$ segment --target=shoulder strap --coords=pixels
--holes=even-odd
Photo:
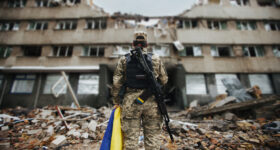
[[[128,54],[125,54],[126,62],[127,64],[131,59],[130,53],[126,53]]]
[[[152,62],[152,59],[153,53],[147,53],[147,57],[148,55],[147,59],[151,62]]]

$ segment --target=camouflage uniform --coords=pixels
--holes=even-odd
[[[154,95],[147,99],[144,104],[137,104],[133,101],[145,90],[139,89],[132,89],[127,87],[121,107],[122,108],[121,117],[122,129],[124,137],[124,150],[138,150],[138,142],[140,133],[141,123],[144,130],[144,142],[146,150],[151,150],[160,149],[160,140],[159,138],[161,133],[162,119],[158,109],[156,101],[154,99]],[[125,83],[126,63],[126,59],[123,55],[120,59],[117,65],[117,67],[114,73],[113,82],[113,87],[112,94],[114,98],[114,104],[120,104],[119,100],[116,98],[121,87]],[[155,76],[160,82],[164,86],[167,82],[168,78],[165,70],[163,64],[160,59],[158,55],[152,55],[152,62]],[[147,53],[146,49],[144,48],[142,53]]]

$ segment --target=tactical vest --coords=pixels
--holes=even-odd
[[[145,89],[149,87],[149,83],[148,78],[145,73],[142,66],[138,63],[137,59],[132,56],[129,55],[131,54],[127,54],[125,55],[126,59],[126,82],[125,82],[127,87],[138,89]],[[147,53],[149,54],[144,54],[144,56],[149,67],[153,72],[152,61],[152,53]]]

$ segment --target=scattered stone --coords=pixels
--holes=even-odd
[[[31,135],[34,134],[38,134],[43,131],[41,130],[43,129],[39,129],[35,130],[29,130],[28,129],[27,134]]]
[[[0,143],[0,149],[4,149],[3,150],[11,148],[10,147],[10,143],[8,142],[4,142],[6,143]]]
[[[43,119],[49,118],[47,117],[51,115],[53,111],[51,110],[42,110],[42,111],[38,116],[41,118],[45,118]]]
[[[75,131],[75,133],[74,131],[72,135],[77,138],[81,137],[81,133],[79,131]]]
[[[2,128],[1,126],[1,131],[5,131],[10,129],[9,128],[8,126],[3,126]]]
[[[54,133],[54,127],[51,125],[50,127],[49,125],[47,131],[48,135],[53,135]]]
[[[83,133],[81,137],[85,139],[87,139],[89,136],[89,134],[87,133]]]
[[[46,123],[42,123],[41,126],[43,128],[47,126],[47,124]]]
[[[206,130],[202,128],[198,128],[197,130],[199,134],[204,135],[207,131]]]
[[[56,139],[51,142],[51,147],[53,147],[54,148],[59,146],[65,143],[66,143],[66,137],[62,135],[56,136]]]
[[[195,100],[190,103],[190,108],[197,107],[198,105],[198,100]]]
[[[228,113],[215,113],[215,115],[220,117],[206,116],[203,118],[189,119],[185,118],[188,113],[185,111],[180,112],[170,113],[170,123],[169,123],[175,142],[172,144],[166,131],[162,132],[161,141],[162,149],[186,149],[190,150],[203,149],[219,150],[226,149],[279,149],[280,134],[277,134],[277,127],[275,128],[272,120],[263,119],[255,120],[242,120],[238,114],[238,119],[234,114]],[[67,107],[61,107],[61,109],[69,125],[70,129],[66,129],[60,117],[55,114],[55,108],[50,106],[40,109],[35,109],[28,115],[38,119],[30,121],[20,122],[13,125],[5,126],[10,128],[9,131],[2,131],[3,136],[0,136],[4,141],[0,141],[3,143],[9,143],[12,136],[12,144],[14,149],[56,149],[60,148],[65,149],[98,149],[100,146],[105,132],[108,119],[106,117],[104,112],[111,112],[111,109],[103,107],[103,108],[97,110],[92,108],[82,108],[79,110]],[[140,135],[139,148],[144,150],[143,135]],[[265,126],[276,130],[272,132],[266,132],[268,128],[264,129],[260,128]],[[42,110],[51,110],[49,111],[43,111],[47,118],[48,119],[41,118]],[[27,120],[21,115],[21,120]],[[10,149],[8,148],[2,148],[0,143],[0,149]],[[192,109],[200,108],[204,106],[199,106]],[[92,144],[96,147],[89,148]]]
[[[89,124],[90,123],[85,122],[83,124],[82,122],[81,129],[87,129]]]
[[[228,112],[227,111],[224,115],[224,120],[233,121],[237,119],[235,118],[237,118],[235,114]]]
[[[92,120],[91,121],[88,126],[89,129],[94,132],[96,131],[97,123],[96,121]]]

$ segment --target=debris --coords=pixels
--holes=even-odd
[[[59,107],[60,106],[56,106],[56,109],[59,115],[63,120],[64,118],[64,117]],[[66,121],[65,120],[63,121],[65,126],[69,131],[70,128]]]
[[[233,102],[235,102],[236,98],[232,96],[228,96],[230,97],[226,97],[226,98],[222,100],[218,100],[208,105],[210,105],[210,108],[220,107],[226,104]]]
[[[273,121],[273,122],[263,125],[262,129],[269,131],[274,132],[277,134],[279,134],[280,132],[280,121]]]
[[[262,92],[259,86],[257,85],[256,85],[251,88],[247,89],[247,92],[254,97],[258,99],[260,99],[262,95]]]
[[[43,129],[39,129],[35,130],[29,130],[28,129],[27,134],[31,135],[34,134],[38,134],[43,131],[41,130]]]
[[[241,128],[243,130],[249,130],[254,129],[253,124],[252,124],[245,120],[241,120],[243,121],[238,121],[236,122],[237,126]]]
[[[241,118],[241,116],[237,116],[234,110],[240,111],[239,107],[243,110],[269,103],[271,107],[275,101],[280,99],[274,96],[268,98],[231,104],[227,104],[209,110],[209,106],[201,106],[193,107],[192,110],[186,110],[179,112],[170,112],[170,128],[174,136],[175,142],[171,144],[167,132],[162,132],[160,140],[162,149],[210,149],[214,150],[229,149],[280,149],[280,134],[269,129],[269,127],[275,128],[275,123],[280,119],[270,120],[266,118],[259,118],[255,120],[251,118]],[[54,106],[48,106],[43,108],[37,108],[33,110],[25,116],[24,114],[18,117],[20,120],[3,123],[3,127],[8,127],[9,129],[0,132],[0,149],[7,149],[11,148],[16,149],[99,149],[100,143],[104,135],[106,127],[108,122],[107,113],[111,113],[112,109],[104,107],[97,109],[89,107],[82,107],[79,109],[62,106],[59,107],[65,119],[61,119]],[[187,119],[186,116],[195,111],[199,114],[202,111],[211,111],[215,109],[218,110],[215,114],[211,113],[202,117],[196,117],[192,115],[193,119]],[[144,139],[143,134],[140,134],[139,143],[140,150],[144,148]],[[0,113],[10,115],[11,109],[2,109]],[[62,121],[66,121],[69,126],[69,130],[67,130]],[[26,117],[31,115],[33,118]],[[223,107],[224,111],[220,111]],[[45,120],[42,116],[46,116]],[[235,107],[236,109],[230,109]],[[227,110],[224,108],[230,108]]]
[[[91,131],[95,131],[97,126],[97,125],[96,121],[92,120],[91,121],[88,126],[88,127]]]
[[[12,120],[21,120],[17,117],[12,116],[5,114],[0,114],[0,121],[3,121],[5,123],[6,122],[10,122]]]
[[[252,96],[250,96],[237,78],[224,78],[223,80],[222,78],[222,83],[223,83],[227,90],[228,96],[232,96],[236,97],[238,103],[239,102],[243,102],[248,100],[252,100],[253,99]]]
[[[66,137],[62,135],[56,136],[56,139],[55,140],[51,142],[51,147],[55,148],[64,144],[65,142],[66,144]]]
[[[195,117],[202,116],[211,115],[219,113],[222,113],[228,111],[234,111],[250,109],[250,108],[254,107],[255,109],[259,107],[263,107],[266,104],[272,103],[277,101],[280,99],[279,96],[271,96],[269,97],[268,97],[260,99],[247,101],[239,103],[236,103],[225,105],[221,107],[213,108],[209,108],[201,107],[200,109],[196,109],[190,112],[191,117]]]
[[[87,133],[83,133],[81,137],[85,139],[87,139],[89,136],[89,134]]]
[[[237,118],[235,114],[228,112],[227,111],[224,115],[224,119],[226,120],[233,121],[237,119],[235,118]]]
[[[177,50],[180,51],[184,50],[184,46],[182,45],[180,41],[174,41],[173,43]]]
[[[47,131],[48,135],[53,135],[54,133],[54,128],[51,124],[50,127],[49,125]]]
[[[5,131],[10,129],[9,128],[8,126],[3,126],[2,128],[1,126],[1,131]]]
[[[6,142],[4,143],[0,143],[0,149],[8,149],[10,147],[10,143]]]
[[[197,107],[198,105],[198,100],[195,100],[190,103],[190,108]]]

